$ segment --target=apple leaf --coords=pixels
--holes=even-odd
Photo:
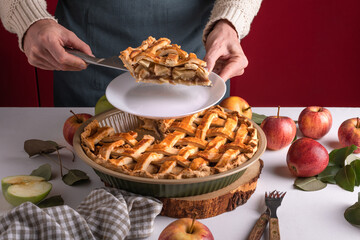
[[[38,203],[37,206],[41,208],[44,208],[57,206],[64,205],[64,201],[62,197],[60,195],[56,195],[45,199]]]
[[[327,166],[317,177],[317,179],[323,181],[321,182],[336,184],[335,177],[338,172],[341,168],[338,166]]]
[[[353,145],[350,146],[334,150],[329,153],[329,165],[334,166],[334,165],[342,167],[344,167],[345,163],[345,159],[357,149],[357,146]]]
[[[264,115],[255,113],[252,113],[252,118],[251,118],[256,124],[261,125],[262,121],[268,116]]]
[[[335,177],[336,184],[345,190],[353,192],[354,191],[355,181],[355,174],[354,170],[351,165],[347,165],[345,166],[339,170]]]
[[[30,157],[41,154],[48,154],[56,151],[60,149],[64,148],[64,146],[61,146],[56,143],[57,142],[51,141],[46,141],[35,139],[29,139],[31,140],[26,140],[24,143],[24,150],[28,153],[29,157]]]
[[[49,181],[51,178],[51,166],[48,164],[44,164],[42,165],[38,168],[32,171],[30,175],[33,176],[37,176],[42,177],[47,181]]]
[[[356,226],[360,227],[360,191],[358,194],[358,202],[357,202],[345,210],[344,215],[345,219],[350,223]]]
[[[327,185],[327,184],[319,180],[315,177],[312,177],[302,178],[299,177],[295,179],[294,186],[302,190],[307,191],[317,191],[322,189],[326,187]]]
[[[63,182],[68,185],[70,186],[76,183],[89,180],[89,179],[88,175],[84,172],[80,170],[74,169],[70,170],[69,171],[69,172],[62,177]]]
[[[350,164],[350,165],[353,169],[355,174],[355,186],[360,186],[360,159],[359,159],[352,161]]]

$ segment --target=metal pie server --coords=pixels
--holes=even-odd
[[[116,69],[124,71],[128,71],[121,60],[118,56],[115,56],[107,58],[99,58],[93,57],[82,52],[78,50],[67,48],[65,48],[65,51],[68,53],[78,57],[84,60],[86,63],[101,66]]]

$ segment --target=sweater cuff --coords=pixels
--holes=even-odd
[[[23,38],[26,32],[31,25],[37,21],[43,19],[51,19],[56,21],[54,17],[49,13],[48,13],[46,9],[47,5],[46,6],[46,1],[42,0],[28,0],[24,1],[18,1],[18,2],[11,11],[9,16],[8,21],[9,30],[17,34],[18,36],[19,47],[23,52]]]
[[[240,40],[246,36],[249,32],[251,23],[253,19],[256,15],[259,9],[261,4],[261,0],[244,0],[240,1],[234,1],[230,3],[225,1],[218,1],[217,5],[216,2],[212,11],[210,19],[205,28],[203,34],[203,42],[205,45],[207,37],[212,30],[217,22],[224,19],[230,22],[233,26],[237,32],[239,39]]]

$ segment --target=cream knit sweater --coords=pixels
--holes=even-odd
[[[22,50],[22,40],[28,28],[35,22],[41,19],[51,19],[56,20],[52,15],[48,13],[46,9],[47,5],[45,0],[0,0],[0,17],[5,28],[9,31],[18,35],[20,49]],[[247,35],[250,29],[250,24],[257,13],[260,7],[262,0],[216,0],[209,21],[204,29],[203,40],[205,42],[206,38],[216,22],[221,19],[225,19],[232,23],[236,30],[240,40]]]

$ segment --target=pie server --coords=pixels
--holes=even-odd
[[[121,60],[118,56],[115,56],[107,58],[97,58],[86,54],[78,50],[73,49],[65,48],[65,51],[71,54],[80,58],[86,62],[86,63],[101,66],[116,69],[124,71],[128,71]]]

